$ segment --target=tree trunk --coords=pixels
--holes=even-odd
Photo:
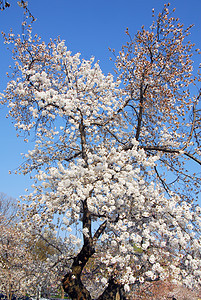
[[[123,288],[124,287],[117,283],[116,284],[113,278],[110,278],[108,282],[108,285],[104,292],[99,296],[97,300],[126,300],[125,293]]]
[[[79,275],[76,276],[74,272],[66,274],[63,280],[63,285],[65,292],[69,295],[72,300],[92,300],[91,296],[89,292],[83,284]],[[125,293],[123,288],[124,287],[114,282],[116,281],[112,278],[108,281],[108,285],[107,287],[104,291],[97,299],[98,300],[126,300]]]
[[[83,284],[79,275],[75,275],[72,273],[67,273],[64,278],[63,281],[63,286],[64,290],[69,296],[72,300],[91,300],[91,297],[89,292],[85,287]]]
[[[91,246],[89,242],[85,242],[82,249],[74,259],[71,269],[71,272],[67,273],[62,281],[64,290],[71,298],[73,300],[91,300],[91,297],[89,292],[83,284],[81,280],[81,277],[82,271],[89,259],[94,253],[95,251],[93,247]]]
[[[99,227],[92,238],[91,229],[91,215],[88,209],[87,204],[87,198],[83,203],[83,228],[88,228],[88,236],[83,235],[84,241],[83,246],[81,250],[78,254],[73,260],[73,263],[71,267],[71,272],[68,272],[64,277],[62,281],[64,291],[67,293],[72,300],[92,300],[90,293],[87,289],[82,283],[81,278],[82,272],[89,259],[95,252],[94,246],[95,242],[105,230],[108,221],[104,221]],[[108,283],[107,287],[101,296],[99,296],[98,300],[125,300],[123,289],[119,284],[115,283],[114,279],[112,277]]]
[[[64,299],[65,295],[64,290],[62,284],[61,286],[61,299]]]
[[[89,259],[95,253],[94,244],[94,240],[98,239],[100,235],[104,232],[107,222],[103,222],[97,230],[92,239],[91,234],[91,217],[87,207],[87,203],[85,200],[83,204],[84,209],[83,222],[83,228],[88,228],[89,232],[89,237],[84,236],[84,243],[82,249],[74,259],[71,268],[71,272],[68,272],[64,277],[62,281],[64,291],[67,293],[72,300],[90,300],[92,299],[90,294],[86,287],[82,284],[81,278],[82,272]],[[108,286],[104,291],[98,298],[97,300],[126,300],[126,299],[123,287],[119,284],[115,282],[115,280],[111,277],[108,282]]]

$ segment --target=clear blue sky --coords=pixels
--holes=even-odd
[[[125,30],[128,26],[131,35],[134,35],[141,25],[149,26],[152,21],[152,8],[159,12],[167,1],[161,0],[76,0],[28,0],[28,7],[37,20],[33,25],[33,31],[41,36],[43,40],[47,41],[51,38],[56,38],[58,35],[65,40],[68,47],[73,53],[81,52],[82,56],[87,59],[93,56],[99,61],[104,73],[112,71],[113,63],[109,61],[110,54],[107,47],[115,48],[117,52],[126,41]],[[3,192],[13,197],[18,197],[24,193],[25,188],[29,187],[31,183],[27,177],[16,175],[9,175],[7,171],[16,169],[22,161],[20,153],[24,153],[28,150],[30,146],[24,143],[23,140],[16,137],[16,133],[10,119],[5,119],[6,109],[0,108],[0,192]],[[190,37],[191,41],[195,42],[198,48],[201,48],[201,0],[171,0],[171,8],[175,7],[176,11],[175,15],[179,17],[182,23],[186,26],[191,24],[195,24]],[[15,33],[21,33],[21,23],[23,19],[23,10],[16,4],[17,0],[10,0],[11,7],[0,13],[0,31],[8,32],[11,27]],[[11,56],[3,43],[2,37],[0,37],[0,92],[6,87],[7,80],[5,74],[11,61]]]

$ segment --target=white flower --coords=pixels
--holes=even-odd
[[[154,264],[155,260],[155,256],[152,254],[149,258],[149,262],[152,264]]]
[[[108,281],[104,276],[102,279],[101,277],[101,281],[103,285],[106,285]]]
[[[119,246],[120,252],[125,253],[127,252],[127,248],[124,246],[122,245],[120,247]]]
[[[163,269],[159,263],[155,263],[152,268],[154,272],[155,271],[156,271],[160,273]]]
[[[103,241],[107,239],[108,239],[108,234],[104,233],[103,233],[101,237],[101,241]]]
[[[116,262],[116,258],[114,257],[112,257],[110,261],[112,263],[110,264],[115,264]]]
[[[129,292],[130,290],[130,288],[128,284],[125,284],[124,287],[125,292]]]
[[[152,271],[148,271],[144,273],[146,274],[145,275],[148,277],[153,278],[154,273]]]
[[[139,282],[142,283],[144,282],[144,277],[140,276],[142,277],[139,277]]]
[[[84,236],[89,237],[89,232],[88,228],[85,227],[85,229],[84,227],[82,231]]]
[[[136,269],[139,270],[141,269],[141,265],[136,265]]]
[[[117,242],[114,240],[111,241],[111,246],[114,247],[117,245]]]
[[[63,222],[65,225],[69,225],[69,220],[65,217],[63,217]]]
[[[144,250],[146,250],[149,246],[149,242],[147,240],[146,242],[142,244],[141,248]]]
[[[129,282],[130,284],[134,284],[134,283],[136,280],[136,278],[132,275],[130,275],[129,278]]]

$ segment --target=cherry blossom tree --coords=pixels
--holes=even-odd
[[[61,267],[58,261],[59,251],[61,251],[58,247],[62,248],[62,242],[56,239],[56,238],[51,231],[44,231],[42,237],[39,236],[35,237],[34,234],[27,236],[25,231],[22,231],[18,225],[20,218],[21,212],[20,208],[17,204],[17,200],[2,193],[0,193],[0,263],[0,291],[6,295],[8,299],[12,299],[13,294],[20,296],[27,294],[36,295],[40,290],[40,293],[50,294],[52,292],[56,292],[61,284],[63,265]],[[51,265],[49,262],[51,257]],[[53,261],[57,261],[56,265]]]
[[[5,38],[5,43],[13,45],[14,77],[8,84],[4,101],[10,106],[10,115],[15,121],[15,126],[19,133],[24,133],[27,142],[35,136],[35,147],[24,156],[25,160],[19,171],[24,174],[31,173],[34,181],[30,194],[25,197],[23,207],[25,218],[21,226],[29,233],[42,236],[45,228],[50,228],[61,234],[66,245],[71,245],[74,254],[63,251],[59,259],[64,262],[71,261],[71,268],[67,268],[63,281],[64,289],[72,299],[93,299],[82,279],[82,275],[88,264],[95,257],[99,257],[99,271],[94,281],[99,280],[103,290],[96,299],[125,299],[132,285],[143,284],[147,281],[163,280],[170,277],[176,282],[182,282],[190,287],[196,288],[200,283],[201,251],[200,235],[201,209],[195,202],[200,186],[200,173],[196,174],[196,165],[200,166],[200,128],[201,122],[199,106],[200,92],[196,90],[196,85],[200,80],[200,75],[195,76],[193,70],[193,45],[187,40],[190,28],[185,29],[170,13],[166,4],[163,11],[156,16],[151,27],[147,31],[143,26],[133,39],[129,35],[129,42],[116,57],[116,80],[112,74],[104,75],[99,65],[93,58],[89,60],[81,59],[80,53],[72,54],[60,39],[52,40],[47,44],[37,36],[32,37],[30,25],[23,37],[12,34]]]
[[[20,228],[12,223],[8,224],[8,223],[4,216],[0,216],[0,230],[1,234],[0,239],[0,291],[10,300],[13,295],[18,296],[24,296],[28,294],[36,297],[39,294],[44,294],[49,295],[53,292],[55,293],[61,285],[62,273],[64,262],[61,267],[58,262],[58,250],[56,249],[60,243],[57,240],[55,247],[55,239],[50,232],[43,233],[43,238],[39,238],[36,240],[33,235],[28,236]],[[48,237],[48,242],[44,239]]]
[[[7,222],[4,217],[0,216],[0,233],[1,231],[0,240],[0,288],[1,292],[7,296],[7,299],[12,299],[13,294],[20,295],[26,291],[28,270],[32,263],[30,252],[25,251],[25,245],[20,231],[16,230],[15,226],[9,226]]]

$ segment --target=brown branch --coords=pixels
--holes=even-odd
[[[115,134],[108,128],[105,129],[109,132],[110,136],[111,135],[115,138],[117,142],[121,144],[125,144],[126,143],[121,142]]]
[[[86,135],[84,122],[82,114],[82,113],[78,108],[78,110],[80,113],[81,121],[79,125],[80,137],[81,141],[81,145],[82,151],[81,150],[83,160],[85,161],[85,165],[87,166],[88,164],[87,160],[86,147]]]
[[[201,160],[200,160],[193,155],[185,151],[175,149],[171,149],[163,148],[156,146],[140,146],[140,148],[144,149],[146,151],[157,151],[166,153],[179,154],[183,154],[188,157],[195,161],[196,162],[201,165]],[[132,149],[133,144],[131,144],[125,147],[124,148],[125,151],[128,150]]]
[[[87,244],[88,243],[92,245],[92,240],[91,223],[91,214],[88,209],[87,200],[86,198],[83,202],[83,216],[82,220],[83,226],[83,230],[85,227],[88,231],[88,235],[84,235],[83,233],[84,239],[84,244]]]
[[[96,231],[93,237],[93,240],[97,240],[104,231],[107,225],[107,220],[105,220],[99,227]]]
[[[196,157],[189,153],[185,151],[173,149],[161,148],[156,146],[152,146],[148,147],[150,146],[144,147],[142,145],[141,149],[142,147],[145,151],[147,150],[151,150],[149,151],[153,150],[167,153],[179,154],[183,154],[188,157],[192,159],[196,162],[201,165],[201,160],[197,159]]]
[[[64,159],[65,161],[69,161],[73,159],[74,158],[78,157],[82,152],[83,151],[80,151],[74,154],[68,158]]]
[[[143,93],[142,88],[143,90],[143,85],[141,82],[140,93],[140,104],[139,104],[140,106],[138,118],[138,121],[136,133],[135,137],[138,142],[140,134],[142,120],[143,108]]]
[[[165,190],[168,194],[169,196],[169,193],[167,185],[161,177],[160,174],[159,174],[157,169],[155,165],[154,168],[155,171],[157,176],[161,182]]]
[[[186,149],[192,137],[194,131],[196,119],[196,109],[195,111],[196,102],[194,102],[193,109],[193,119],[191,129],[191,131],[187,140],[186,145],[185,144],[181,150],[182,150],[182,151]],[[199,100],[201,93],[201,91],[200,91],[198,96],[196,100]]]
[[[62,254],[62,252],[60,248],[52,243],[41,234],[39,233],[37,234],[50,246],[54,248]]]
[[[201,165],[201,160],[198,159],[191,154],[186,152],[184,152],[184,156],[185,155],[188,157],[192,159],[196,162]]]

